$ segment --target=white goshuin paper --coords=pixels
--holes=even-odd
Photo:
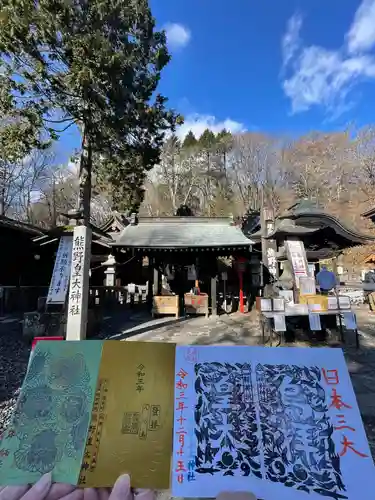
[[[335,481],[336,492],[349,500],[373,500],[375,488],[375,469],[342,350],[326,348],[272,348],[241,346],[177,346],[176,353],[175,403],[172,495],[178,497],[215,497],[220,491],[251,491],[259,498],[270,500],[324,500],[335,497],[320,490],[315,475],[325,470],[334,478],[339,459],[340,478],[345,489],[339,489]],[[257,447],[259,454],[253,458],[260,463],[261,480],[243,464],[225,476],[230,469],[230,455],[235,456],[239,448],[247,446],[236,442],[234,448],[227,442],[222,446],[217,446],[225,433],[230,436],[233,425],[228,421],[230,406],[229,399],[236,391],[249,386],[250,379],[252,389],[248,392],[246,401],[252,401],[250,415],[255,415],[256,429],[250,432],[259,439]],[[273,473],[280,478],[282,467],[288,471],[295,470],[301,480],[291,485],[286,485],[280,481],[273,482],[267,476],[270,466],[266,464],[265,447],[259,424],[261,418],[259,399],[272,411],[267,421],[271,421],[276,431],[263,438],[273,443],[275,454],[281,453],[283,446],[280,432],[288,428],[289,435],[283,437],[287,445],[288,464],[283,466],[277,458],[273,463]],[[271,392],[264,391],[257,383],[256,367],[260,366],[260,373],[270,369],[276,371],[282,364],[297,369],[298,373],[317,380],[315,387],[299,386],[284,374],[281,381],[272,384]],[[204,435],[208,433],[211,450],[219,448],[211,462],[200,453],[200,467],[217,469],[211,472],[199,473],[195,464],[198,440],[196,435],[202,432],[202,422],[212,423],[212,408],[217,411],[217,424],[215,429],[203,429]],[[333,459],[329,457],[328,446],[323,447],[323,456],[317,453],[317,448],[308,442],[311,430],[310,421],[318,422],[317,432],[323,433],[331,428],[330,446],[334,445]],[[235,367],[236,363],[242,365],[242,379],[235,378],[235,385],[218,377],[218,371],[227,364]],[[335,392],[347,406],[339,409],[331,405]],[[211,398],[217,400],[203,418],[202,406]],[[195,373],[202,374],[202,367],[208,370],[202,399],[202,382]],[[311,406],[324,399],[326,408],[313,410]],[[345,436],[351,445],[341,457],[344,448]],[[275,394],[280,396],[272,410],[269,401],[275,402]],[[306,486],[306,477],[313,482],[313,486]],[[244,426],[240,424],[242,437],[246,435]],[[292,455],[290,445],[292,438],[295,442]],[[281,401],[283,413],[276,413]],[[301,465],[305,459],[308,463],[308,468]],[[309,492],[297,488],[305,485]],[[218,460],[227,467],[220,469]],[[242,364],[248,364],[246,374]],[[351,448],[366,456],[359,456]],[[329,439],[323,435],[324,443]],[[196,416],[200,424],[199,428],[196,422]]]

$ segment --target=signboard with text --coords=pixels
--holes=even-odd
[[[62,236],[60,240],[52,276],[47,297],[47,304],[61,304],[65,303],[67,293],[69,286],[69,281],[72,252],[72,236]]]

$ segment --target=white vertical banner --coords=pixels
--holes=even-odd
[[[299,288],[299,278],[304,277],[308,277],[309,273],[307,261],[306,254],[303,242],[299,240],[285,240],[286,248],[289,259],[292,264],[295,280],[297,288]]]
[[[73,238],[72,255],[68,306],[67,321],[67,329],[66,340],[80,340],[86,338],[86,330],[88,314],[89,276],[91,245],[91,229],[85,226],[76,226],[74,229]]]
[[[68,291],[71,264],[73,239],[71,235],[67,236],[62,236],[60,239],[59,245],[55,261],[53,272],[49,288],[47,299],[47,304],[61,304],[65,303],[67,291]]]

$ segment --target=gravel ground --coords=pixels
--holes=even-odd
[[[0,323],[0,433],[7,427],[13,411],[26,370],[30,353],[30,346],[25,344],[22,338],[20,324],[18,320],[0,318]]]

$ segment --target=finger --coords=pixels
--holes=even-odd
[[[83,500],[84,498],[84,490],[82,489],[77,489],[72,492],[61,498],[58,500]]]
[[[109,500],[110,494],[110,490],[107,488],[100,488],[97,490],[98,494],[99,500]]]
[[[52,484],[52,477],[51,473],[47,473],[42,476],[25,494],[22,498],[22,500],[45,500],[51,488]]]
[[[77,487],[73,485],[62,483],[57,483],[53,484],[47,496],[46,500],[58,500],[62,498],[77,489]]]
[[[155,492],[154,490],[144,489],[135,489],[134,492],[134,500],[155,500],[156,496]]]
[[[115,483],[113,487],[112,491],[110,495],[109,500],[130,500],[131,498],[130,479],[129,475],[125,474],[119,477]]]
[[[28,484],[23,486],[8,486],[3,489],[0,493],[0,500],[18,500],[22,498],[29,488]]]
[[[98,500],[98,495],[96,489],[92,488],[85,488],[84,491],[84,500]]]

